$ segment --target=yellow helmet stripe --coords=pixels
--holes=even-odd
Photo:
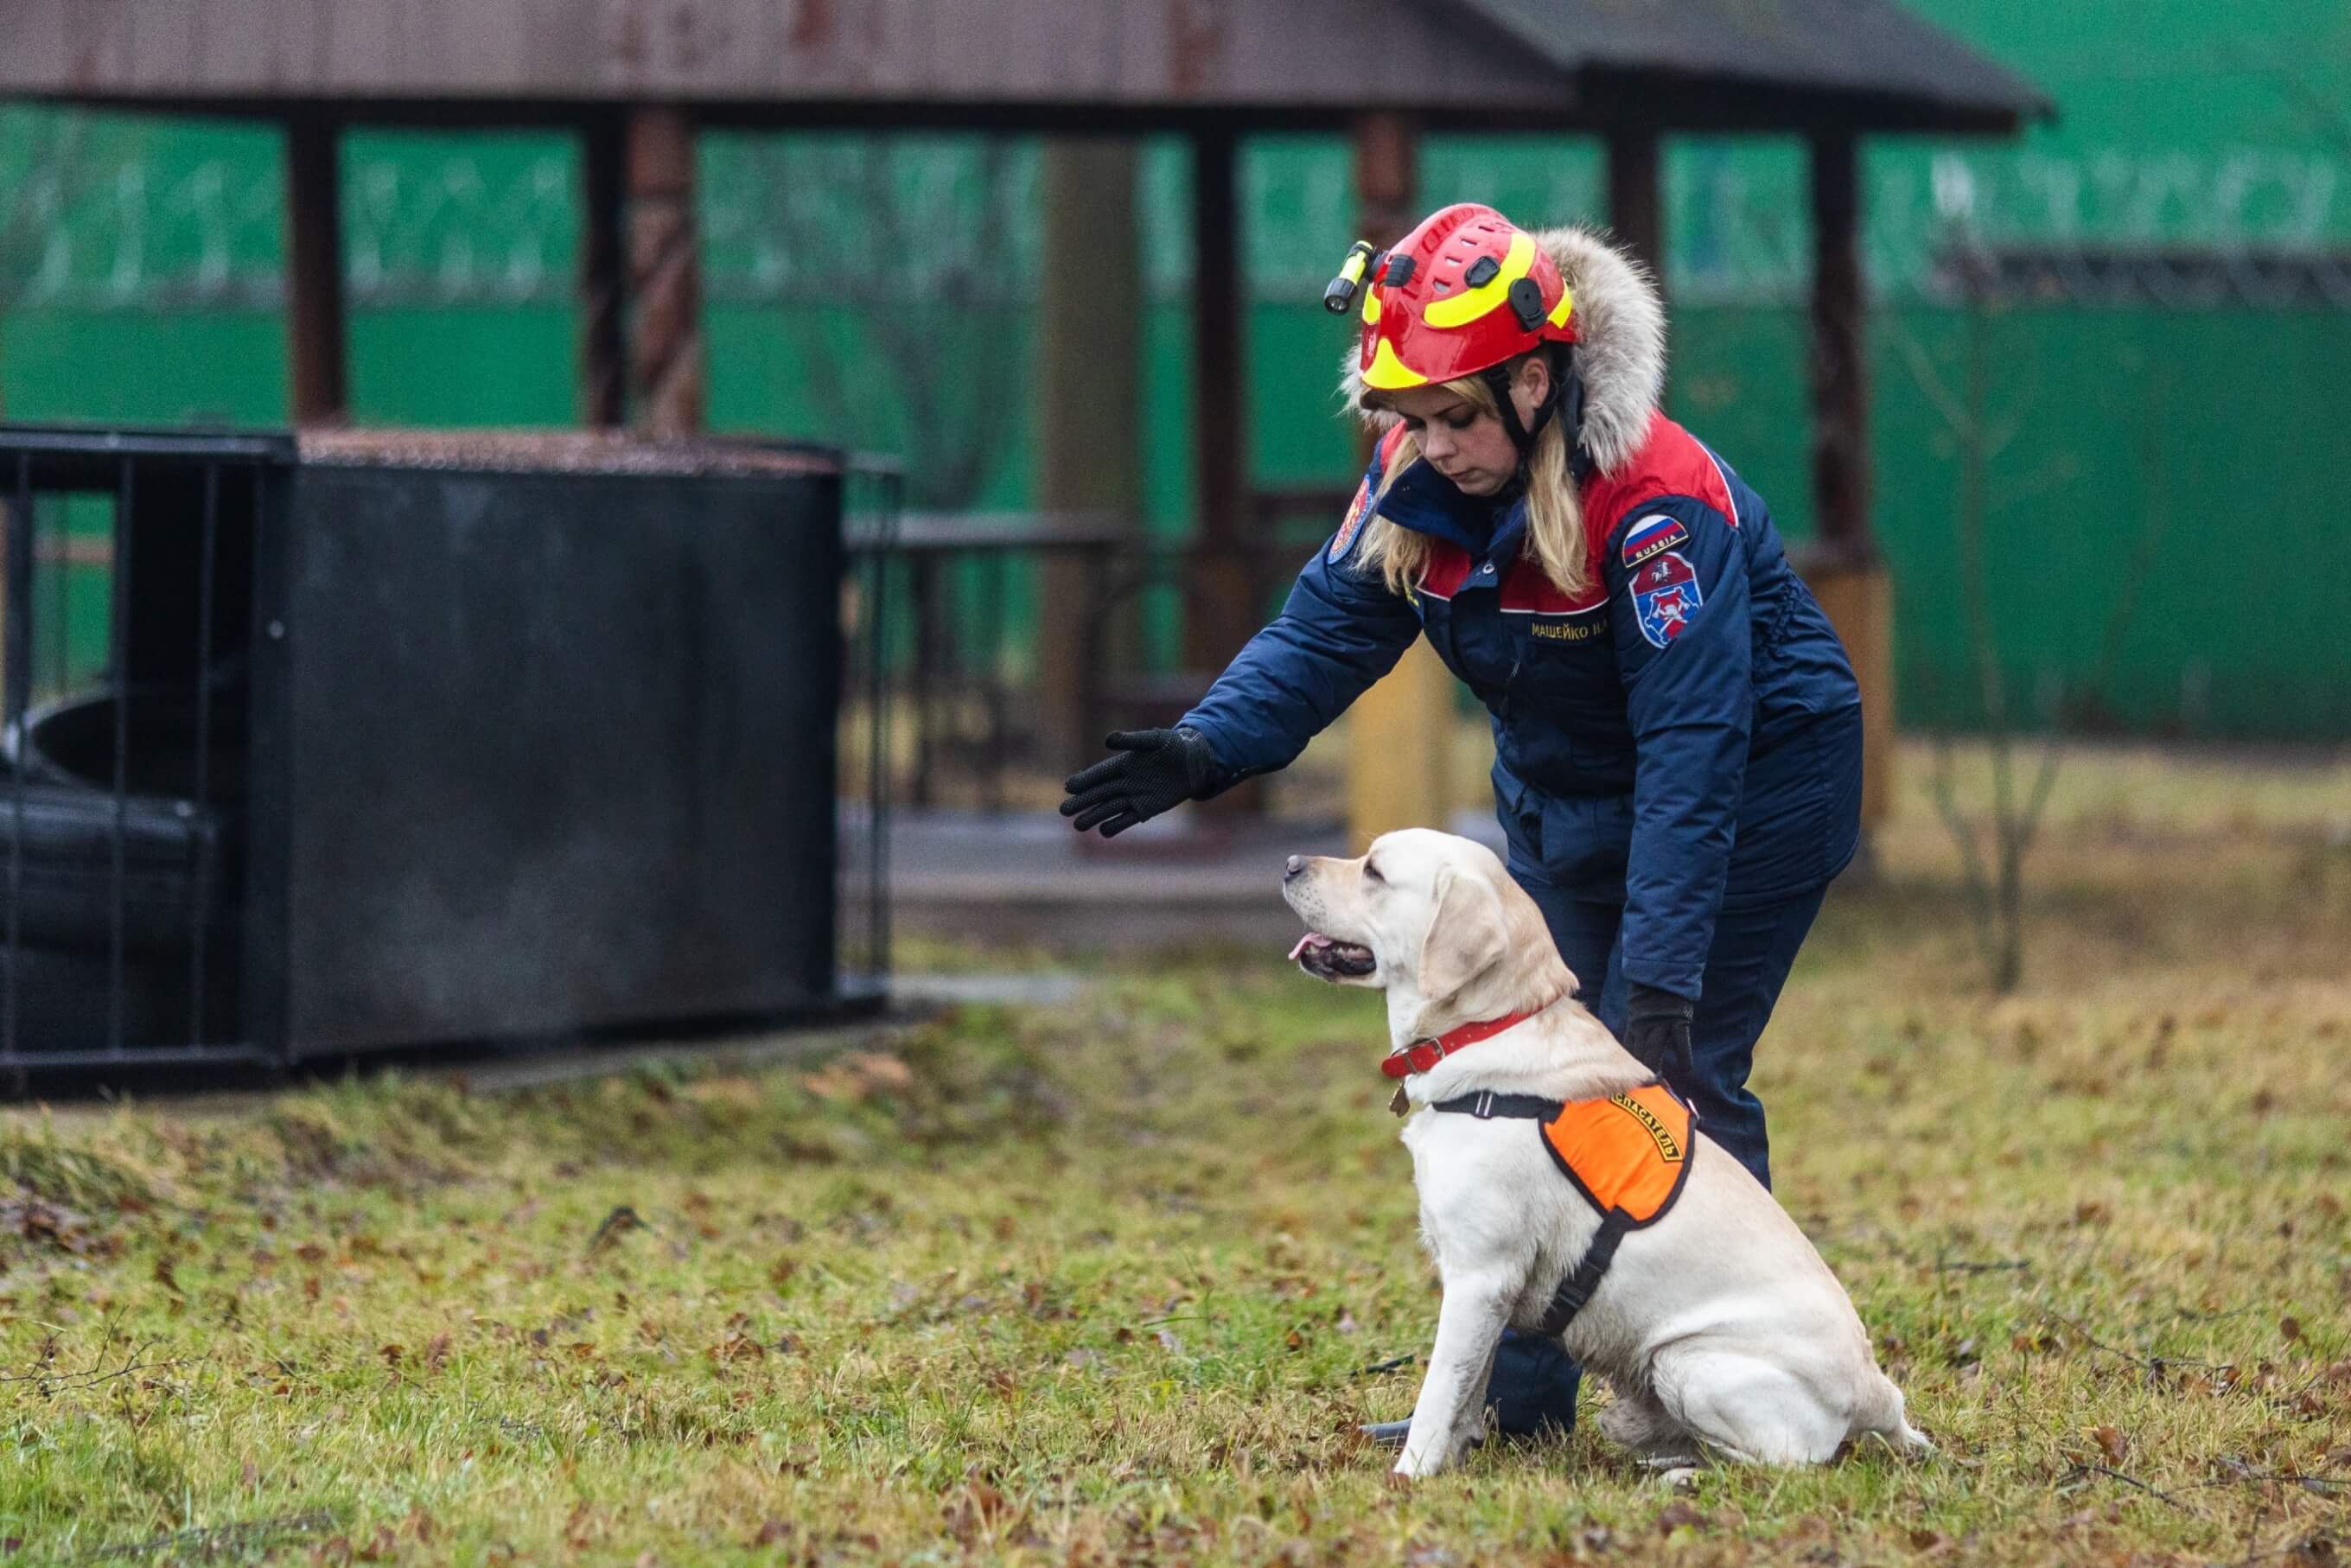
[[[1393,391],[1427,384],[1428,378],[1411,370],[1396,355],[1391,342],[1383,336],[1378,340],[1374,364],[1364,373],[1364,385],[1375,390]]]
[[[1380,319],[1382,309],[1376,287],[1365,289],[1361,319],[1366,326],[1376,326]]]
[[[1514,235],[1509,252],[1499,271],[1483,286],[1471,288],[1451,298],[1434,300],[1422,308],[1423,319],[1432,328],[1449,329],[1466,325],[1504,304],[1510,285],[1529,274],[1535,255],[1532,238],[1522,231]]]
[[[1564,327],[1573,314],[1573,292],[1563,285],[1561,301],[1548,316],[1548,322],[1554,327]]]

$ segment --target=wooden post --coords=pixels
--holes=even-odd
[[[1142,512],[1140,376],[1143,282],[1134,213],[1136,152],[1131,140],[1050,140],[1043,146],[1041,298],[1049,302],[1037,335],[1035,494],[1043,510],[1100,510],[1135,523]],[[1084,553],[1053,556],[1043,564],[1038,639],[1041,739],[1049,757],[1077,758],[1092,755],[1102,737],[1092,733],[1092,694],[1106,671],[1093,667],[1088,646],[1089,622],[1104,589],[1096,557]],[[1110,642],[1092,656],[1124,664],[1134,650]]]
[[[1406,826],[1445,827],[1449,818],[1454,679],[1426,642],[1416,641],[1392,672],[1365,693],[1350,711],[1347,807],[1350,837],[1359,851],[1382,832]],[[1380,247],[1394,244],[1416,224],[1417,129],[1405,116],[1381,112],[1360,118],[1353,128],[1353,161],[1361,235]],[[1359,444],[1359,455],[1368,464],[1372,444],[1367,431]]]
[[[1846,649],[1862,695],[1864,737],[1862,819],[1865,833],[1888,820],[1893,804],[1895,735],[1893,638],[1890,580],[1881,565],[1851,568],[1808,550],[1797,565]]]
[[[1865,729],[1863,821],[1872,828],[1885,820],[1891,807],[1894,729],[1891,595],[1873,539],[1869,520],[1870,460],[1867,429],[1866,302],[1858,249],[1859,204],[1856,139],[1847,131],[1815,134],[1809,148],[1814,257],[1811,319],[1814,419],[1813,459],[1818,542],[1805,560],[1805,575],[1845,643],[1862,689]]]
[[[610,429],[625,423],[627,376],[624,321],[626,267],[622,217],[624,173],[623,138],[620,121],[601,114],[580,126],[580,219],[579,277],[579,416],[583,425]]]
[[[287,319],[290,417],[297,425],[340,423],[349,413],[343,249],[340,204],[340,126],[332,118],[314,110],[291,114],[286,123],[286,193]]]
[[[698,434],[705,426],[705,405],[698,241],[695,222],[695,129],[689,113],[675,105],[640,105],[627,111],[626,155],[629,204],[629,291],[632,307],[630,379],[638,425],[650,435]]]

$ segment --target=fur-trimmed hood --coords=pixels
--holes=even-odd
[[[1574,356],[1584,384],[1583,444],[1603,474],[1615,473],[1639,448],[1661,398],[1666,360],[1666,322],[1661,300],[1648,268],[1593,229],[1570,225],[1530,232],[1558,267],[1572,294],[1578,337]],[[1386,430],[1397,422],[1394,413],[1364,406],[1358,350],[1352,344],[1343,359],[1342,394],[1374,429]]]

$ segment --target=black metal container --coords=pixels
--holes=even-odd
[[[258,437],[0,427],[0,486],[10,486],[6,673],[11,772],[0,796],[7,917],[0,1006],[0,1069],[243,1055],[282,1062],[392,1047],[808,1016],[872,998],[871,987],[843,987],[838,961],[837,732],[843,704],[843,460],[827,450],[721,442],[646,443],[615,436],[381,434]],[[56,519],[70,493],[111,502],[105,667],[78,673],[42,633],[73,595],[37,585],[37,568],[89,543]],[[20,1006],[19,973],[42,981],[38,1007]]]

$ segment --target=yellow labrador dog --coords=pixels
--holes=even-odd
[[[1444,1291],[1435,1343],[1395,1472],[1428,1476],[1455,1463],[1482,1429],[1485,1385],[1503,1326],[1539,1328],[1602,1228],[1599,1210],[1554,1166],[1542,1127],[1505,1115],[1432,1113],[1427,1106],[1477,1107],[1480,1096],[1625,1104],[1652,1077],[1573,996],[1575,987],[1534,904],[1484,846],[1447,834],[1414,829],[1383,835],[1361,860],[1290,858],[1283,894],[1310,929],[1291,956],[1318,978],[1384,990],[1395,1074],[1414,1111],[1401,1135],[1413,1156],[1423,1234]],[[1903,1394],[1881,1373],[1849,1298],[1805,1237],[1746,1169],[1699,1133],[1683,1147],[1659,1143],[1677,1161],[1676,1195],[1653,1223],[1625,1231],[1596,1284],[1560,1333],[1565,1350],[1615,1391],[1599,1429],[1665,1469],[1705,1455],[1781,1466],[1828,1460],[1845,1441],[1869,1433],[1912,1451],[1932,1446],[1906,1422]],[[1474,1028],[1519,1016],[1498,1032]]]

